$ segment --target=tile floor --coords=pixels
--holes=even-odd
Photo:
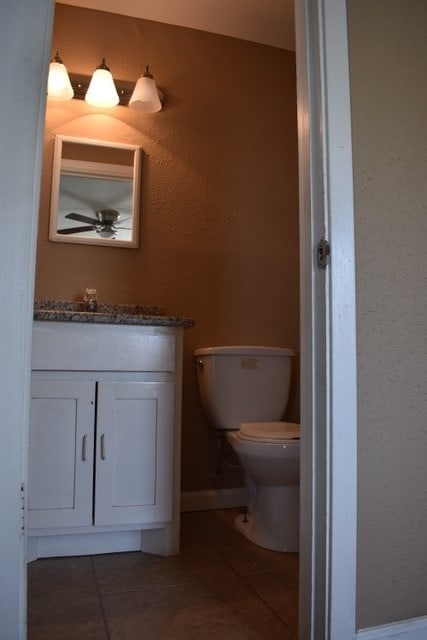
[[[164,557],[135,552],[79,557],[40,559],[28,565],[28,640],[289,640],[297,639],[298,597],[298,554],[285,554],[268,551],[252,544],[234,529],[233,522],[237,509],[186,513],[182,515],[181,554],[175,557]]]

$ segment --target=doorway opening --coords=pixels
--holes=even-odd
[[[202,225],[208,226],[210,246],[216,241],[219,249],[210,254],[211,262],[205,275],[204,289],[208,283],[211,291],[221,303],[221,315],[214,315],[212,308],[208,309],[205,296],[205,301],[195,303],[194,314],[200,319],[200,325],[206,326],[206,335],[213,336],[218,340],[246,342],[252,332],[259,336],[258,341],[293,347],[297,352],[299,343],[298,292],[299,287],[298,266],[297,147],[295,77],[291,63],[280,66],[276,60],[276,74],[286,74],[286,83],[294,82],[292,89],[294,103],[289,104],[288,96],[281,96],[273,110],[283,119],[294,119],[292,135],[286,135],[282,144],[283,133],[280,124],[275,127],[275,140],[265,141],[269,137],[256,132],[256,116],[250,129],[250,140],[245,129],[231,128],[230,133],[233,137],[234,152],[230,162],[224,162],[234,176],[234,182],[230,182],[224,171],[214,168],[209,180],[219,180],[230,189],[232,207],[241,207],[234,216],[215,208],[214,216],[200,214]],[[269,606],[269,615],[273,615],[274,625],[283,625],[294,634],[296,627],[297,568],[295,558],[278,556],[274,563],[269,552],[252,550],[250,563],[253,569],[241,567],[242,575],[233,566],[236,556],[245,565],[242,553],[235,549],[226,562],[228,569],[234,572],[234,579],[244,583],[245,593],[249,588],[254,598],[267,599],[266,591],[273,590],[277,600],[278,584],[283,578],[284,584],[292,585],[293,622],[286,613],[288,623],[281,620],[278,606]],[[183,538],[185,546],[185,521],[194,521],[196,529],[202,532],[206,527],[205,520],[211,519],[210,529],[214,531],[219,528],[224,534],[228,547],[233,546],[236,533],[228,520],[229,513],[219,511],[203,515],[202,511],[183,515]],[[118,277],[108,294],[114,296],[118,291],[123,296],[123,282],[129,282],[136,265],[135,254],[128,252],[121,266],[117,250],[112,251],[116,254],[112,257]],[[56,269],[47,269],[47,265],[58,257],[57,247],[50,246],[41,240],[39,246],[39,256],[46,269],[38,272],[36,290],[47,291],[53,282],[49,280]],[[258,308],[269,309],[266,319],[264,310],[259,318],[247,323],[244,338],[236,333],[225,338],[227,326],[231,324],[236,307],[243,304],[246,312],[240,317],[254,318],[250,311],[255,301]],[[249,182],[258,180],[259,200],[256,204],[261,220],[255,223],[251,212],[254,206],[242,190],[242,183]],[[191,488],[192,478],[190,472],[194,451],[186,444],[193,434],[184,432],[184,454],[183,463],[186,486]],[[293,373],[292,403],[290,420],[298,422],[298,384],[299,368],[296,364]],[[267,567],[280,566],[283,574],[272,576],[277,582],[270,584],[262,583],[260,575],[276,572],[262,571],[264,560]],[[114,125],[107,116],[103,116],[104,120],[100,122],[93,117],[87,119],[87,126],[101,128],[108,119],[109,135],[113,135]],[[252,52],[252,63],[271,69],[273,65],[265,63],[268,56],[265,48],[260,47],[260,60],[256,60]],[[59,113],[51,111],[52,122],[58,127],[66,134],[66,123]],[[85,258],[82,247],[63,247],[73,262],[72,248],[78,251],[79,266]],[[74,108],[80,123],[84,127],[86,114],[79,103]],[[202,346],[204,342],[198,342],[188,333],[188,353],[192,352],[194,347]],[[69,284],[64,284],[63,276],[61,285],[69,289],[73,286],[75,274],[69,261]],[[268,258],[271,282],[269,284],[266,270],[258,275],[252,265],[257,265],[259,270],[264,269],[263,265]],[[288,149],[292,146],[294,161],[281,157],[282,149]],[[195,389],[192,380],[192,365],[187,365],[187,379],[191,382],[189,387],[184,383],[184,388]],[[193,403],[187,410],[187,415],[201,422]],[[174,298],[170,292],[169,305],[178,305],[178,298],[183,297],[182,288]],[[59,562],[47,560],[39,562],[41,567],[60,566]],[[94,274],[92,257],[85,264],[86,274]],[[82,561],[82,566],[90,562],[91,572],[99,563],[95,558]],[[148,158],[155,156],[155,147],[148,144]],[[212,185],[202,184],[204,190],[208,189],[208,198],[212,197]],[[195,436],[205,446],[208,442],[208,436]],[[176,249],[171,242],[166,242],[170,256]],[[261,173],[259,167],[269,163],[270,171]],[[202,477],[203,460],[201,456],[197,473]],[[98,270],[104,254],[97,250]],[[286,288],[286,302],[280,301],[282,288]],[[284,231],[281,219],[288,216],[288,225]],[[230,290],[226,291],[223,283],[231,278]],[[179,168],[182,158],[175,156],[175,167]],[[222,109],[223,127],[227,127],[226,115]],[[126,295],[135,294],[128,283]],[[249,575],[257,575],[259,583],[257,587],[255,578],[249,580]],[[230,43],[238,55],[238,43]],[[286,238],[284,251],[283,242],[279,240],[280,235]],[[192,153],[200,155],[200,149],[194,148]],[[175,225],[175,235],[179,234],[179,226]],[[206,532],[199,535],[205,539],[209,537]],[[253,559],[255,555],[262,557],[263,561]],[[288,182],[283,187],[284,173]],[[76,566],[76,571],[83,571],[83,567]],[[287,566],[284,577],[282,564]],[[223,215],[223,225],[217,223]],[[187,168],[183,167],[182,176],[186,174]],[[146,201],[146,212],[151,203]],[[184,313],[193,314],[191,308]],[[241,298],[236,292],[242,289]],[[248,50],[253,51],[256,47],[250,46]],[[200,336],[196,340],[204,340],[204,336]],[[282,198],[285,189],[287,198]],[[249,108],[245,117],[249,119]],[[254,302],[255,289],[258,294]],[[283,326],[292,327],[284,331]],[[213,42],[213,36],[206,37]],[[244,327],[240,322],[239,331]],[[247,286],[252,279],[252,287]],[[193,290],[196,285],[193,277]],[[136,293],[143,291],[141,286]],[[246,62],[248,73],[250,65]],[[201,298],[193,293],[195,299]],[[64,40],[64,31],[60,38]],[[279,85],[272,81],[272,86]],[[191,126],[198,126],[195,121]],[[285,207],[281,204],[286,199]],[[123,135],[121,130],[117,135]],[[149,177],[148,171],[144,177]],[[54,249],[56,256],[52,257]]]

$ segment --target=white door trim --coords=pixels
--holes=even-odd
[[[347,0],[323,0],[323,41],[324,75],[323,82],[325,182],[325,213],[328,217],[329,234],[332,250],[329,290],[329,394],[330,420],[328,437],[329,475],[329,562],[327,579],[329,616],[329,637],[333,640],[352,639],[355,632],[356,600],[357,471],[357,386],[355,262],[352,149],[350,104],[347,11]]]
[[[34,272],[45,111],[47,72],[51,43],[51,29],[54,5],[53,0],[2,0],[0,8],[0,55],[4,63],[2,67],[2,85],[5,89],[0,104],[0,121],[3,125],[0,155],[0,191],[2,195],[2,228],[0,236],[0,270],[2,282],[0,291],[0,378],[1,414],[0,443],[0,498],[2,522],[0,528],[0,637],[9,640],[24,640],[26,633],[25,615],[26,599],[25,544],[23,523],[26,487],[30,393],[30,367]]]
[[[301,276],[302,425],[301,494],[302,506],[300,640],[352,640],[355,635],[356,564],[356,481],[356,407],[355,279],[353,184],[347,34],[346,0],[296,0],[297,64],[300,177]],[[332,261],[324,273],[316,266],[316,246],[322,235],[330,241]]]

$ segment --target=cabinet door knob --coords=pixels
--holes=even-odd
[[[104,460],[106,459],[105,450],[105,434],[102,434],[100,440],[100,447],[101,459]]]
[[[82,442],[82,461],[86,461],[87,459],[87,435],[86,433],[83,437]]]

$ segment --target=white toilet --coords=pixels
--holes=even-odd
[[[236,527],[251,541],[263,547],[279,551],[294,552],[299,550],[299,488],[300,424],[282,422],[288,400],[292,357],[295,353],[290,349],[255,346],[203,347],[195,351],[201,402],[207,418],[215,428],[226,430],[226,437],[236,453],[245,472],[248,495],[247,513],[236,518]]]

